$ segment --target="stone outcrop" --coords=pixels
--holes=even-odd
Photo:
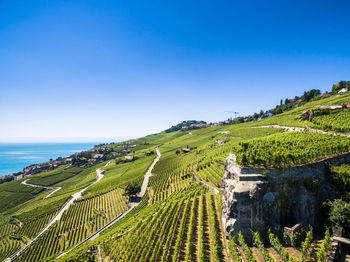
[[[241,231],[246,238],[250,238],[250,229],[262,231],[270,228],[274,231],[280,230],[285,226],[290,226],[299,223],[314,225],[317,211],[325,198],[331,198],[335,195],[332,189],[325,180],[326,168],[325,162],[335,165],[339,165],[345,163],[350,163],[350,153],[346,153],[335,157],[324,159],[314,163],[285,168],[260,168],[240,167],[235,161],[235,156],[231,155],[226,159],[225,171],[222,185],[223,197],[223,215],[222,213],[223,224],[227,235],[234,235]]]

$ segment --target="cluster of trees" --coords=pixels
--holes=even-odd
[[[326,169],[327,179],[330,183],[336,190],[338,194],[338,198],[333,200],[328,200],[323,204],[329,208],[329,222],[331,223],[332,227],[342,230],[344,236],[350,236],[350,165],[344,165],[336,166],[326,165]]]
[[[268,113],[271,113],[275,115],[288,111],[296,107],[298,107],[308,102],[318,100],[323,98],[319,89],[312,89],[307,92],[306,90],[302,96],[296,96],[292,99],[287,98],[283,100],[283,99],[280,100],[280,104],[274,108],[266,111],[261,110],[260,113],[254,113],[253,115],[246,117],[239,117],[233,120],[234,123],[240,123],[250,121],[254,121],[262,117]],[[341,81],[338,83],[333,85],[332,90],[330,94],[337,94],[339,90],[345,88],[350,90],[350,81]]]
[[[341,199],[335,199],[333,202],[329,200],[325,203],[330,209],[329,215],[329,219],[335,229],[336,228],[342,230],[344,235],[348,235],[350,232],[350,203]]]
[[[338,83],[333,85],[332,88],[332,93],[337,93],[339,90],[344,89],[344,88],[349,90],[350,88],[350,81],[341,81]]]
[[[187,120],[189,121],[184,121],[176,125],[171,127],[171,128],[165,130],[166,133],[168,133],[176,131],[181,130],[184,128],[187,130],[191,130],[198,129],[202,128],[206,126],[207,122],[203,121],[191,120]]]
[[[127,184],[125,190],[123,194],[125,196],[133,197],[137,195],[141,190],[141,185],[138,183],[135,182]]]
[[[295,96],[295,98],[293,99],[289,99],[287,98],[283,101],[281,98],[280,105],[278,105],[273,109],[268,111],[274,114],[279,114],[294,108],[294,107],[299,106],[306,103],[311,101],[314,100],[320,99],[321,91],[318,89],[312,89],[308,91],[305,91],[303,95],[301,96]]]

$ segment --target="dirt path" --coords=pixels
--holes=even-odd
[[[216,195],[220,192],[219,191],[218,189],[214,187],[209,185],[201,180],[200,181],[194,173],[193,176],[193,177],[196,182],[201,185],[208,188],[211,191]]]
[[[343,136],[350,137],[350,133],[341,133],[333,131],[326,131],[318,129],[311,128],[306,125],[306,127],[294,127],[275,125],[265,125],[263,126],[259,126],[249,127],[252,128],[281,128],[287,131],[288,132],[302,132],[307,131],[315,133],[320,133],[327,134],[338,135]]]

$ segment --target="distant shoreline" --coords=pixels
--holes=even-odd
[[[6,143],[0,142],[0,176],[7,176],[19,172],[23,171],[23,169],[31,165],[44,163],[49,161],[51,158],[55,159],[59,157],[66,157],[74,153],[79,152],[93,148],[93,147],[101,142],[45,142],[37,143],[33,142],[27,143],[11,143],[13,142]]]

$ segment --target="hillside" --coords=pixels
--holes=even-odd
[[[6,259],[22,247],[27,247],[13,257],[12,261],[62,261],[95,261],[99,259],[106,261],[239,261],[238,257],[243,257],[243,261],[290,261],[286,257],[298,261],[301,255],[312,257],[321,254],[316,249],[316,242],[311,246],[310,229],[305,229],[296,244],[287,240],[283,243],[275,237],[282,232],[262,232],[254,234],[253,242],[241,235],[228,241],[222,221],[222,211],[223,195],[221,190],[227,157],[231,154],[235,155],[240,166],[255,168],[287,168],[311,163],[350,152],[350,110],[345,107],[350,104],[350,92],[340,95],[309,102],[280,114],[257,121],[219,126],[203,127],[206,123],[198,122],[184,122],[163,132],[122,143],[100,146],[110,148],[115,153],[133,144],[128,153],[89,166],[84,164],[64,165],[54,170],[42,172],[21,180],[0,184],[0,260]],[[348,164],[338,166],[330,166],[327,183],[334,189],[336,198],[349,203],[350,168]],[[323,239],[326,226],[336,225],[343,228],[345,235],[350,233],[345,223],[332,218],[336,211],[330,206],[324,219],[314,226],[317,239]],[[142,198],[125,194],[128,186],[140,187],[144,182],[144,178],[152,163],[156,163],[148,182],[146,191]],[[84,191],[49,227],[45,228],[72,196],[80,191]],[[52,190],[20,184],[28,179],[27,183],[61,189],[51,194]],[[306,118],[304,113],[312,111],[314,116]],[[131,161],[125,161],[125,155],[133,157]],[[160,151],[161,155],[158,162],[156,148]],[[99,177],[99,169],[103,170],[103,178]],[[329,106],[341,106],[331,110]],[[94,238],[85,242],[94,233]]]

